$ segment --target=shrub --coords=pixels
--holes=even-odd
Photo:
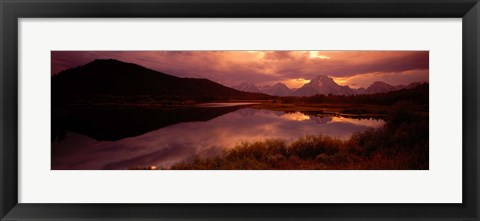
[[[387,122],[384,127],[355,133],[346,141],[322,135],[307,135],[287,144],[287,142],[279,139],[269,139],[261,141],[243,142],[230,149],[225,150],[220,157],[205,159],[196,158],[192,161],[175,164],[170,169],[224,169],[247,170],[286,169],[306,170],[311,169],[428,169],[429,159],[428,141],[429,137],[428,124],[428,117],[422,117],[415,114],[409,107],[411,103],[406,103],[397,103],[388,114]]]

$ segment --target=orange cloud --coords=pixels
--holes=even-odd
[[[348,85],[352,88],[358,88],[362,87],[367,88],[372,83],[376,81],[382,81],[394,85],[407,85],[413,82],[428,82],[429,76],[429,70],[409,70],[404,72],[396,73],[398,72],[384,73],[379,72],[373,73],[369,73],[356,75],[349,77],[340,77],[334,78],[335,82],[340,85]]]
[[[52,75],[66,69],[85,64],[97,58],[110,58],[138,64],[154,70],[181,77],[207,78],[226,85],[233,85],[243,82],[250,82],[260,85],[269,84],[273,82],[282,82],[291,87],[299,87],[321,74],[333,77],[337,83],[354,87],[365,87],[377,80],[384,81],[391,84],[404,84],[419,81],[428,81],[429,57],[429,51],[53,51],[51,55],[52,61]]]

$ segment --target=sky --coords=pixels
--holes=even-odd
[[[154,70],[179,77],[206,78],[227,86],[233,86],[245,82],[253,83],[259,86],[271,85],[281,82],[292,88],[298,88],[319,75],[326,75],[332,77],[339,85],[348,85],[352,88],[367,87],[375,81],[383,81],[392,85],[406,85],[413,82],[429,82],[429,51],[424,51],[51,51],[52,76],[66,69],[76,67],[90,62],[96,59],[115,59],[126,62],[135,63]]]

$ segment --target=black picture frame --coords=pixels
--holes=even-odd
[[[116,220],[120,219],[131,220],[214,220],[275,220],[368,220],[372,219],[389,220],[479,220],[479,104],[479,100],[480,6],[477,0],[292,0],[174,0],[121,0],[115,1],[103,0],[99,1],[89,0],[0,0],[1,29],[0,46],[1,50],[0,101],[0,146],[1,155],[0,174],[0,220],[90,220],[105,219]],[[215,18],[238,17],[350,17],[361,17],[382,18],[393,17],[422,18],[429,17],[434,18],[453,17],[462,18],[463,64],[463,148],[463,204],[457,204],[120,204],[28,204],[18,203],[18,78],[18,18],[45,18],[63,18],[86,17],[93,18],[118,17],[211,17]]]

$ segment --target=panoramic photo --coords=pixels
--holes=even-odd
[[[429,51],[51,51],[51,170],[429,170]]]

